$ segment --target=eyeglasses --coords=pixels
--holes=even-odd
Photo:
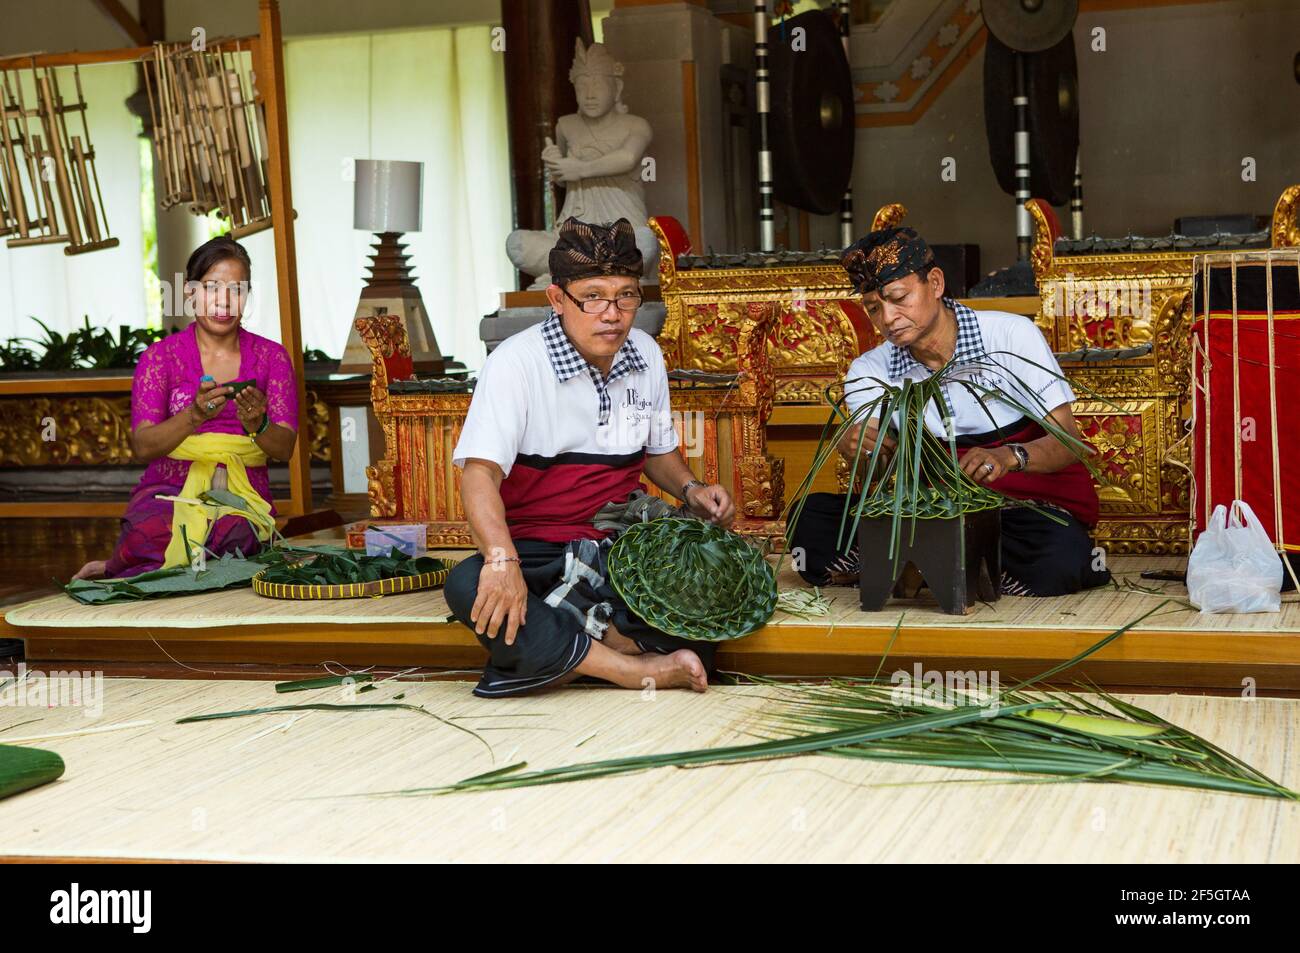
[[[579,300],[569,293],[567,289],[561,288],[562,292],[586,314],[599,314],[604,312],[612,302],[619,311],[630,312],[637,310],[642,302],[642,297],[638,294],[625,294],[613,299],[603,298],[592,298]]]

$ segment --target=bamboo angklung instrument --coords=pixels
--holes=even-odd
[[[267,180],[266,142],[260,105],[251,83],[245,88],[245,74],[250,72],[239,40],[228,50],[229,41],[212,42],[206,50],[193,50],[186,44],[156,44],[146,61],[147,88],[156,119],[155,156],[162,165],[168,194],[159,200],[163,208],[186,202],[192,214],[205,215],[214,210],[229,221],[231,234],[237,238],[272,226]]]
[[[27,189],[32,195],[35,211],[30,217],[25,214],[27,228],[20,228],[18,236],[7,241],[7,246],[14,247],[68,242],[71,238],[60,226],[49,181],[52,173],[52,158],[46,154],[40,135],[32,132],[29,120],[40,116],[40,109],[28,110],[24,94],[21,73],[12,79],[8,71],[3,71],[6,103],[5,116],[16,124],[10,137],[10,156],[15,168],[15,194],[20,197],[24,196],[22,178],[24,170],[27,177]],[[17,149],[22,150],[22,162],[18,162]],[[31,73],[35,84],[36,72],[34,67]]]
[[[773,163],[769,140],[770,84],[767,49],[768,19],[767,0],[755,0],[754,16],[755,60],[755,87],[759,137],[758,166],[759,216],[759,233],[760,251],[771,252],[775,250],[775,233],[773,203]]]
[[[95,152],[91,140],[86,115],[88,110],[80,80],[79,67],[73,65],[73,73],[76,101],[71,104],[64,103],[54,70],[47,67],[40,85],[45,100],[56,163],[55,171],[64,200],[65,216],[72,241],[64,250],[65,254],[72,255],[118,246],[119,240],[108,236],[109,228],[95,165]],[[74,112],[80,116],[81,136],[72,136],[68,133],[66,115]]]
[[[9,210],[9,205],[6,195],[8,189],[5,175],[0,171],[0,236],[11,234],[15,229],[14,220]],[[0,159],[4,158],[0,154]]]
[[[0,86],[0,191],[3,195],[4,206],[0,217],[0,235],[26,234],[27,228],[26,202],[14,155],[12,138],[9,134],[8,107],[4,89]]]
[[[109,236],[108,222],[95,166],[95,154],[86,117],[87,107],[77,65],[72,66],[76,93],[73,102],[64,101],[54,68],[37,69],[33,58],[30,72],[36,105],[29,110],[23,92],[23,74],[3,70],[3,88],[0,92],[0,132],[0,170],[8,207],[1,234],[16,234],[6,244],[15,247],[42,244],[68,243],[64,254],[72,255],[117,246],[118,240]],[[70,135],[66,118],[69,113],[80,114],[80,134]],[[35,204],[35,214],[28,212],[27,192]],[[33,132],[31,120],[38,120],[40,132]]]

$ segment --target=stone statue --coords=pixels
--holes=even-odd
[[[653,134],[646,120],[629,114],[621,101],[623,65],[612,58],[602,43],[594,43],[586,49],[578,38],[569,77],[575,88],[579,112],[559,117],[553,142],[548,136],[542,156],[546,176],[565,187],[565,198],[556,224],[571,216],[585,222],[605,224],[626,217],[635,227],[649,281],[657,281],[658,247],[654,234],[645,224],[648,219],[641,180],[642,158]],[[507,237],[506,252],[518,270],[537,277],[530,289],[544,288],[550,283],[548,256],[557,239],[556,231],[515,230]]]

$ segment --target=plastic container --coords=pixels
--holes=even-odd
[[[386,555],[394,548],[409,556],[419,555],[425,550],[427,537],[426,525],[422,523],[386,524],[380,526],[369,526],[364,533],[366,555]]]

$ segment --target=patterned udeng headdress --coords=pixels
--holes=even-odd
[[[845,249],[840,260],[858,294],[878,291],[885,285],[931,266],[935,263],[933,253],[925,241],[915,230],[905,227],[893,227],[872,232]]]
[[[621,218],[609,225],[589,224],[570,217],[560,224],[558,241],[549,254],[549,269],[553,281],[559,284],[590,277],[614,275],[641,277],[643,263],[641,253],[637,246],[633,227],[627,219]]]

